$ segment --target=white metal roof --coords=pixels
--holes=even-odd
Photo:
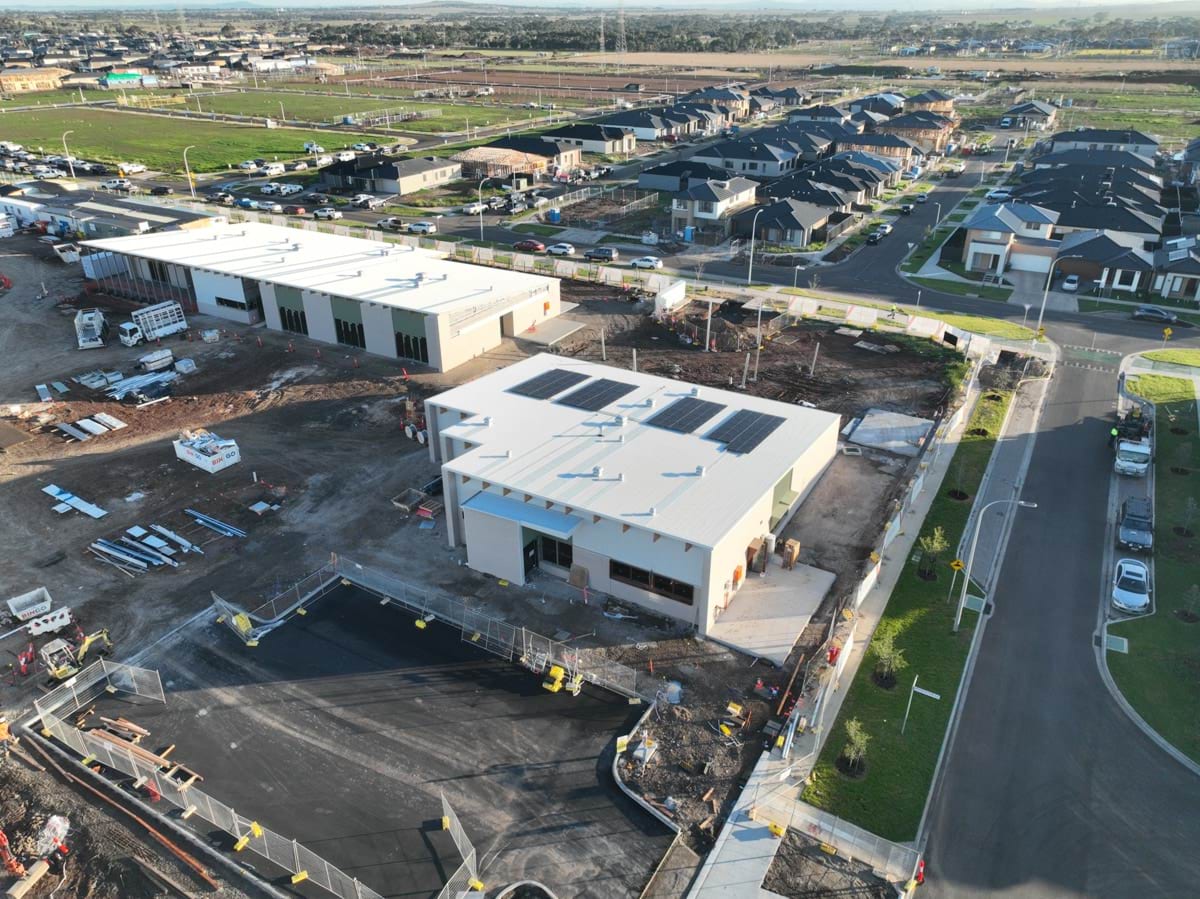
[[[449,261],[439,253],[375,240],[265,224],[242,223],[213,225],[203,229],[155,233],[83,242],[84,246],[327,294],[430,314],[457,312],[473,307],[490,306],[507,297],[529,296],[548,290],[551,278]]]
[[[706,387],[698,387],[698,398],[723,404],[727,407],[686,435],[643,423],[678,399],[692,394],[693,386],[680,381],[542,353],[431,398],[429,404],[474,415],[440,433],[480,445],[445,464],[448,470],[571,508],[573,515],[593,514],[704,547],[711,547],[809,451],[824,433],[840,428],[839,415]],[[508,389],[556,367],[631,384],[635,389],[597,413],[514,393]],[[785,421],[749,453],[738,455],[706,436],[739,409],[783,417]],[[588,384],[582,381],[557,395],[556,399]]]

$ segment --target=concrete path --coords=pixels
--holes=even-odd
[[[1036,324],[1037,312],[1040,308],[1045,284],[1045,277],[1042,273],[1015,271],[1010,270],[1004,274],[1004,278],[1012,284],[1014,289],[1008,300],[1009,304],[1020,306],[1030,305],[1030,324]],[[1046,296],[1046,311],[1078,313],[1078,299],[1076,294],[1052,290]]]

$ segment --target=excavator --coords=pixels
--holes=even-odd
[[[48,642],[39,651],[40,659],[51,679],[55,681],[63,681],[77,674],[83,667],[89,655],[94,651],[100,655],[109,655],[114,648],[106,628],[86,635],[79,631],[73,642],[60,638]]]

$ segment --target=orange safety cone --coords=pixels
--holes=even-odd
[[[409,380],[409,374],[406,369],[402,367],[403,382],[407,383]]]
[[[263,344],[260,336],[256,338],[256,343],[259,348],[262,348]]]
[[[318,360],[321,359],[321,352],[319,348],[317,348],[316,351],[316,357]]]
[[[294,352],[294,346],[292,341],[289,341],[287,349],[287,352],[290,353]]]
[[[352,357],[353,364],[353,368],[357,369],[358,367],[359,369],[359,362],[358,357]]]

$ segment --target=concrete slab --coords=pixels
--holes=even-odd
[[[629,731],[645,707],[631,707],[625,698],[588,687],[579,697],[543,691],[539,676],[462,641],[459,633],[435,624],[418,631],[411,617],[354,588],[340,587],[249,650],[210,618],[196,621],[157,646],[139,664],[159,669],[167,695],[166,705],[103,700],[152,732],[155,746],[177,743],[175,755],[204,776],[203,791],[286,838],[296,840],[385,896],[433,897],[462,860],[439,823],[443,790],[478,852],[482,880],[492,887],[527,878],[544,882],[560,897],[637,897],[674,836],[619,791],[610,774],[616,737]],[[246,859],[265,875],[277,873],[258,856]]]
[[[540,324],[520,334],[519,338],[544,346],[551,346],[585,327],[584,323],[559,315]]]
[[[764,576],[751,573],[709,633],[711,639],[753,656],[769,660],[777,665],[783,665],[792,648],[835,580],[835,574],[811,566],[797,565],[792,571],[780,567],[774,557]]]
[[[933,425],[932,421],[891,411],[875,408],[868,411],[848,439],[854,443],[910,457],[918,456],[922,442],[928,434]]]

